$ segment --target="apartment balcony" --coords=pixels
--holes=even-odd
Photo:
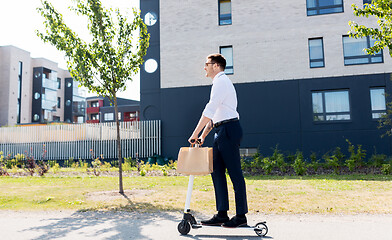
[[[59,89],[58,88],[58,82],[47,78],[43,77],[42,82],[42,86],[43,88],[47,88],[55,90]]]
[[[87,110],[87,114],[98,113],[99,113],[99,107],[88,107]]]
[[[97,119],[95,120],[86,120],[86,123],[97,123],[101,122]]]

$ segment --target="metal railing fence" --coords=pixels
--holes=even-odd
[[[72,158],[76,160],[79,159],[90,159],[101,156],[105,159],[113,159],[117,158],[117,137],[116,122],[111,123],[58,125],[36,126],[6,127],[0,128],[0,149],[5,157],[10,154],[13,158],[17,153],[32,156],[37,160],[64,160]],[[149,121],[120,122],[120,130],[122,154],[123,158],[132,157],[146,158],[156,154],[161,155],[161,120],[152,120]]]

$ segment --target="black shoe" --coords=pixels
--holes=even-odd
[[[229,221],[230,220],[229,217],[225,216],[227,217],[219,217],[217,214],[212,217],[212,218],[208,220],[202,221],[201,222],[202,225],[213,226],[220,226],[225,223]]]
[[[245,226],[247,225],[247,221],[246,217],[242,217],[234,216],[234,217],[230,219],[231,220],[227,222],[222,224],[222,227],[230,228],[234,228],[238,227]]]

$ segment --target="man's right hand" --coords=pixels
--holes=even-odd
[[[188,140],[189,143],[194,144],[195,142],[198,138],[198,136],[193,134],[192,135]]]

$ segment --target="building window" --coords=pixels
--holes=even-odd
[[[371,37],[366,37],[355,39],[348,36],[343,36],[343,44],[344,60],[344,64],[347,65],[369,64],[376,63],[383,63],[383,54],[382,50],[374,55],[368,55],[364,49],[373,46],[376,40],[369,38]]]
[[[91,120],[99,120],[99,114],[97,113],[95,114],[91,114]]]
[[[307,0],[307,16],[327,14],[344,12],[343,11],[343,0]]]
[[[231,1],[229,0],[219,0],[219,25],[230,25],[232,24],[231,9]]]
[[[381,118],[386,112],[385,90],[385,88],[372,88],[371,90],[370,88],[371,104],[372,118],[375,119]]]
[[[323,40],[323,38],[316,38],[312,39],[309,39],[308,42],[309,48],[309,52],[310,68],[314,68],[323,67],[325,66],[324,59]]]
[[[315,121],[334,121],[349,120],[351,119],[350,115],[349,90],[338,90],[336,91],[322,91],[312,92],[313,119]]]
[[[57,89],[61,89],[61,78],[57,78]]]
[[[82,116],[78,116],[76,119],[76,123],[84,123],[84,117]]]
[[[125,112],[124,115],[124,121],[134,121],[138,120],[138,112]]]
[[[114,114],[112,113],[105,113],[104,116],[104,121],[113,121],[114,119]]]
[[[145,14],[144,19],[144,23],[148,26],[153,26],[157,21],[157,15],[153,12],[147,12],[149,13]]]
[[[256,148],[241,148],[239,149],[240,153],[240,156],[245,157],[251,157],[255,155],[256,153],[257,155],[258,149]]]
[[[223,46],[225,47],[220,47],[220,54],[221,54],[225,57],[226,61],[225,74],[232,74],[234,73],[233,64],[233,47],[231,46]]]
[[[59,96],[57,99],[57,108],[60,109],[61,107],[61,99]]]
[[[372,0],[363,0],[363,4],[371,4]]]
[[[21,62],[19,62],[18,80],[18,90],[17,109],[17,124],[20,124],[21,122],[21,105],[22,87],[22,81],[23,67],[23,63]]]
[[[91,107],[99,107],[99,102],[98,101],[95,101],[91,102]]]

